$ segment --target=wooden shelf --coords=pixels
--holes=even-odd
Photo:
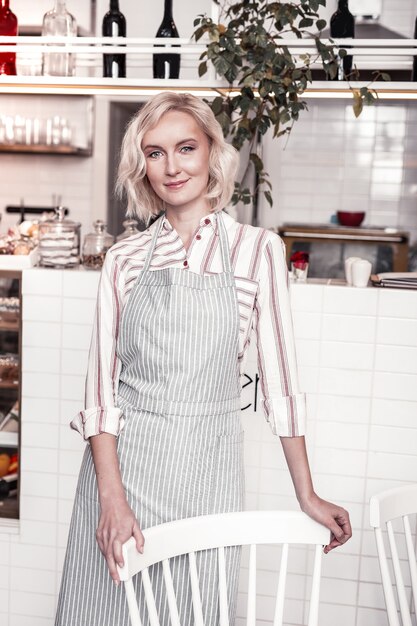
[[[0,144],[0,153],[19,154],[37,154],[71,156],[91,156],[93,152],[89,149],[86,149],[73,146],[68,146],[60,145],[62,146],[38,145],[12,144],[8,145],[4,144]]]
[[[19,324],[18,320],[17,320],[13,322],[11,321],[1,320],[1,312],[0,315],[0,331],[17,332],[19,332]]]
[[[15,383],[8,381],[1,381],[0,379],[0,389],[16,389],[16,391],[19,387],[19,384],[17,380],[16,383]]]

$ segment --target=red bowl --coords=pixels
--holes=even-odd
[[[360,226],[365,216],[365,212],[357,212],[337,211],[337,216],[339,224],[344,226],[355,227]]]

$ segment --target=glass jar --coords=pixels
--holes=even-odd
[[[65,219],[65,208],[60,206],[55,209],[56,213],[55,218],[41,222],[39,223],[39,243],[40,265],[47,267],[60,267],[58,268],[73,267],[79,265],[80,259],[80,223]]]
[[[106,224],[100,220],[96,220],[93,225],[94,228],[94,232],[87,234],[84,240],[82,255],[82,262],[85,267],[92,269],[101,269],[107,250],[113,245],[114,241],[113,236],[106,232]]]
[[[127,219],[122,223],[125,230],[122,233],[118,235],[116,241],[118,242],[140,232],[136,225],[138,225],[137,220],[133,219]]]

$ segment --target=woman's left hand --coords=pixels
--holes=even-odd
[[[326,554],[333,549],[345,543],[351,538],[352,532],[350,520],[348,511],[337,505],[322,499],[314,493],[307,501],[300,502],[300,506],[303,511],[313,519],[327,527],[331,532],[330,543],[323,549]]]

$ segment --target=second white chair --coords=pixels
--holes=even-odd
[[[136,574],[141,574],[151,626],[160,625],[148,569],[151,565],[162,562],[165,585],[168,600],[170,616],[173,626],[180,626],[169,564],[169,559],[187,553],[189,561],[194,620],[195,626],[204,626],[195,555],[199,550],[218,549],[220,626],[229,626],[227,598],[227,586],[224,550],[227,546],[250,545],[247,613],[246,626],[256,626],[256,546],[262,544],[283,544],[278,580],[273,624],[279,626],[283,624],[284,603],[289,544],[315,545],[315,554],[310,602],[308,626],[318,626],[319,595],[322,547],[329,542],[329,531],[300,511],[248,511],[190,518],[167,523],[144,530],[145,550],[141,555],[136,549],[133,537],[123,545],[125,565],[119,569],[120,579],[124,581],[132,626],[142,626],[132,579]]]
[[[394,581],[391,576],[388,558],[384,542],[384,531],[387,530],[389,547],[390,549],[402,626],[412,626],[410,603],[407,598],[401,562],[393,524],[394,520],[402,518],[411,583],[411,588],[415,607],[417,602],[417,572],[415,548],[410,523],[410,516],[417,513],[417,483],[381,492],[370,499],[370,524],[374,528],[384,593],[388,618],[390,626],[400,626],[400,621],[398,613],[394,590]]]

